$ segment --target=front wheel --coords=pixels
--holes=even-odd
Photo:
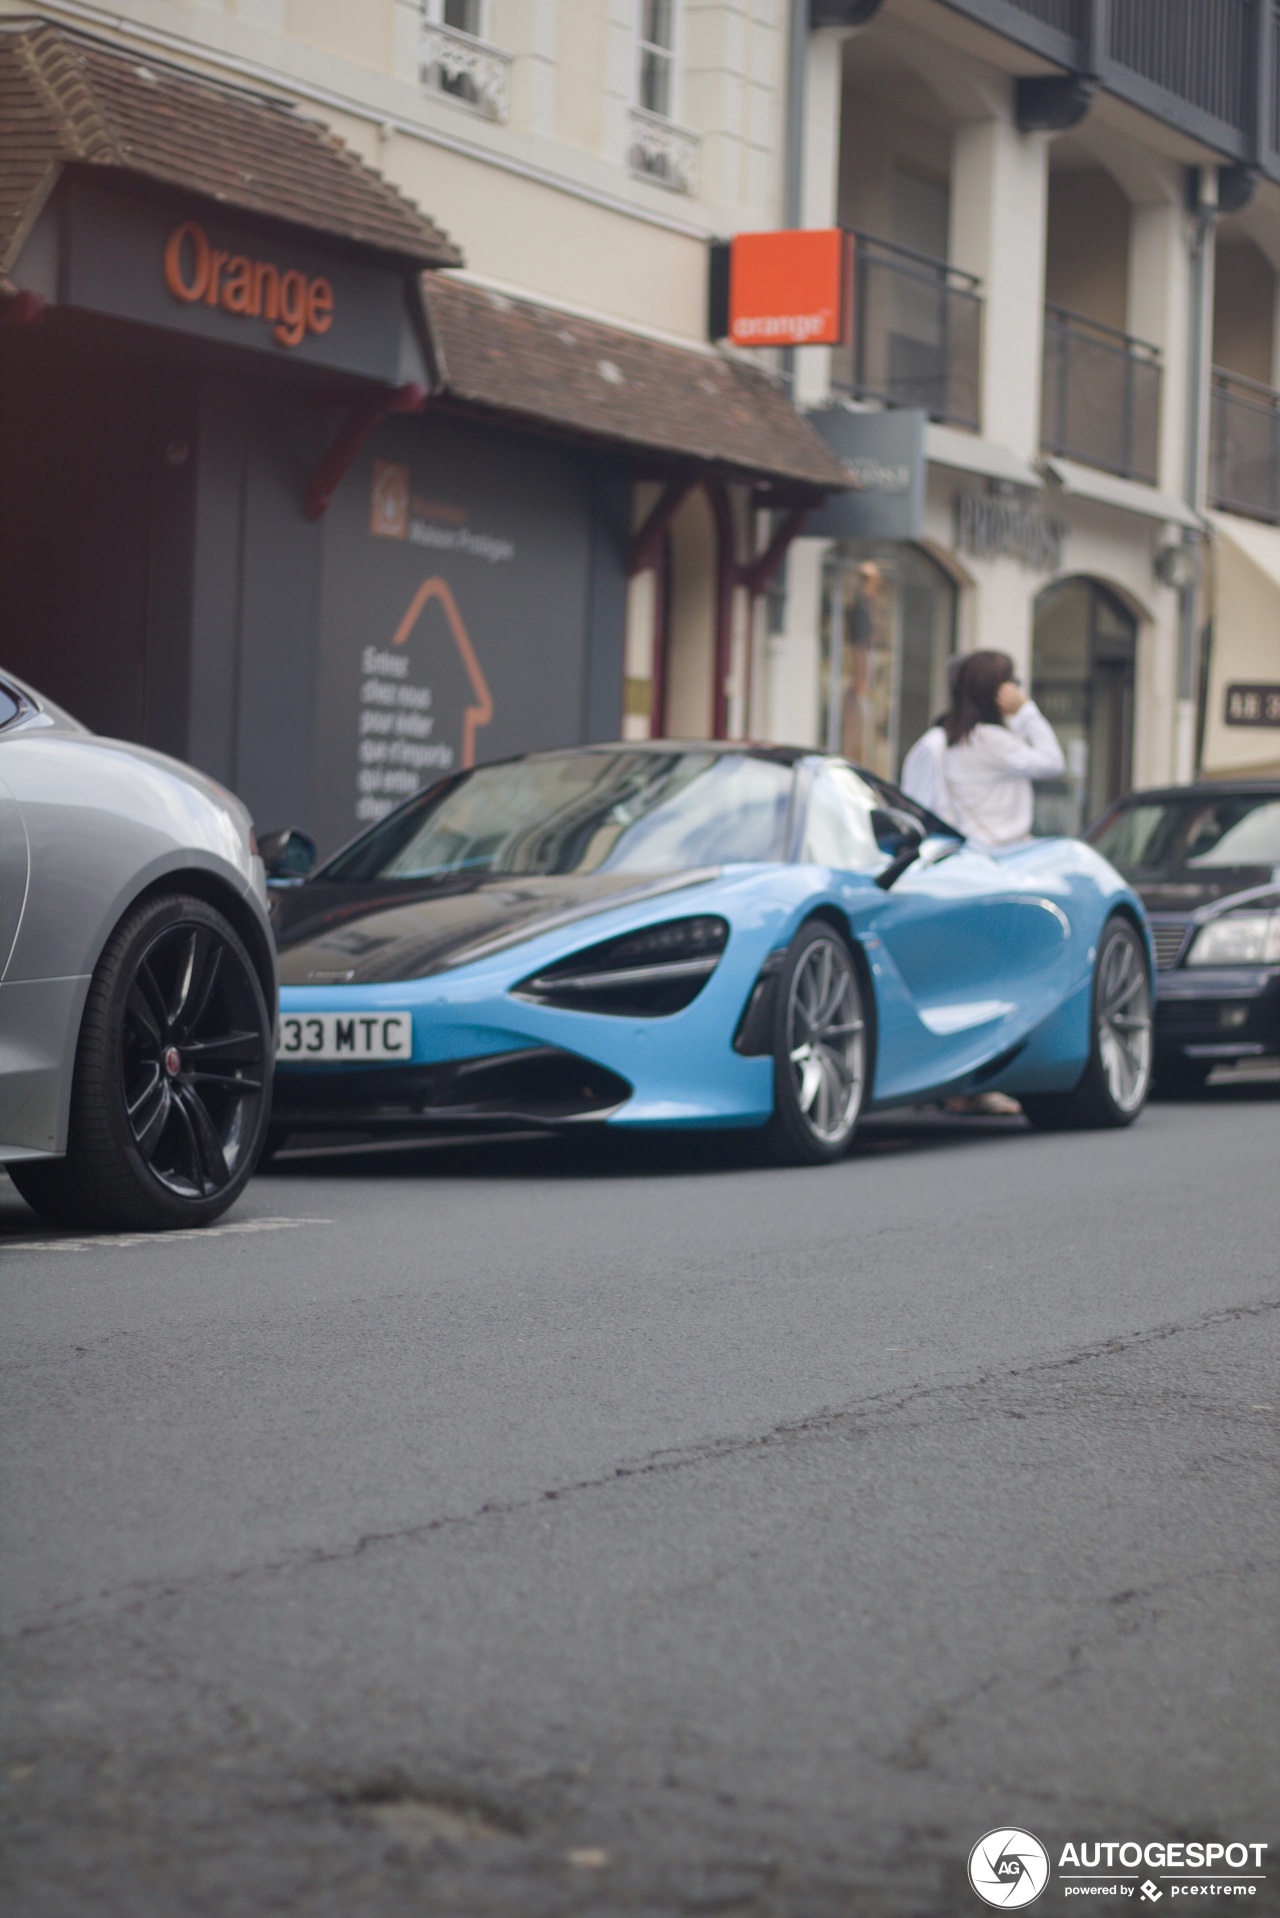
[[[76,1054],[66,1158],[11,1165],[12,1182],[35,1209],[55,1224],[146,1231],[209,1224],[235,1201],[252,1173],[269,1113],[272,1060],[270,1016],[258,977],[242,941],[225,917],[199,898],[175,895],[147,899],[126,916],[109,941],[91,981]]]
[[[1092,996],[1090,1057],[1080,1083],[1072,1093],[1060,1095],[1018,1095],[1028,1120],[1039,1129],[1112,1128],[1130,1125],[1140,1113],[1150,1091],[1152,1071],[1152,991],[1146,949],[1136,929],[1126,919],[1114,919],[1104,928],[1095,963]]]
[[[866,1089],[867,1034],[863,995],[852,953],[846,941],[824,922],[812,921],[803,926],[792,941],[777,978],[774,1007],[774,1114],[764,1134],[770,1156],[783,1163],[814,1164],[834,1161],[846,1151],[858,1121]]]

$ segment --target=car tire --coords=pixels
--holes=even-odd
[[[1104,926],[1095,961],[1091,997],[1091,1043],[1088,1063],[1076,1090],[1066,1094],[1018,1094],[1019,1101],[1031,1125],[1044,1130],[1112,1128],[1127,1126],[1138,1117],[1150,1092],[1152,1075],[1152,987],[1149,960],[1141,935],[1128,919],[1116,916]]]
[[[279,1153],[286,1145],[290,1135],[284,1127],[273,1125],[267,1126],[257,1161],[257,1170],[262,1171],[269,1168]]]
[[[132,910],[111,935],[90,984],[76,1053],[65,1158],[10,1166],[15,1187],[49,1223],[101,1229],[153,1231],[209,1224],[234,1203],[253,1172],[269,1118],[272,1062],[271,1018],[258,976],[242,940],[225,917],[202,899],[175,894],[150,897]]]
[[[767,1156],[778,1164],[817,1164],[833,1162],[846,1152],[856,1128],[868,1085],[869,1035],[865,990],[849,943],[825,920],[809,920],[794,935],[776,979],[773,1008],[774,1114],[762,1135]]]
[[[1157,1097],[1176,1100],[1196,1098],[1205,1091],[1214,1063],[1208,1060],[1191,1059],[1182,1055],[1160,1059],[1156,1064],[1154,1092]]]

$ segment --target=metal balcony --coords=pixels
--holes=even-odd
[[[1275,180],[1280,177],[1280,9],[1273,0],[942,0],[948,7],[987,27],[1064,74],[1079,77],[1211,147],[1228,163],[1256,166]],[[1079,94],[1079,112],[1087,107],[1088,90]]]
[[[1158,348],[1053,304],[1045,306],[1041,428],[1041,445],[1046,452],[1078,460],[1126,478],[1156,484],[1158,472],[1159,419],[1162,369]]]
[[[832,349],[832,385],[856,399],[876,400],[892,406],[922,408],[932,419],[977,431],[980,426],[980,352],[982,301],[975,278],[940,262],[872,236],[855,232],[853,320],[849,344]]]
[[[1274,389],[1219,368],[1212,369],[1208,492],[1210,504],[1218,509],[1273,523],[1280,523],[1280,394]]]

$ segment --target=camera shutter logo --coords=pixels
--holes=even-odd
[[[1044,1891],[1049,1875],[1049,1859],[1045,1848],[1031,1833],[1015,1828],[997,1828],[980,1839],[970,1853],[968,1868],[971,1887],[987,1905],[1012,1910],[1031,1904]]]

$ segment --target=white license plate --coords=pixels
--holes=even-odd
[[[302,1062],[392,1060],[410,1061],[412,1050],[412,1021],[410,1013],[322,1013],[307,1015],[286,1014],[281,1017],[277,1055],[281,1060]]]

